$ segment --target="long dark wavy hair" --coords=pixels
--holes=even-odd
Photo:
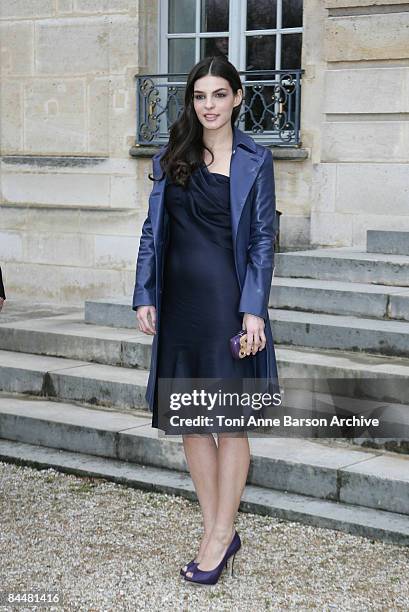
[[[229,82],[235,96],[242,87],[240,76],[233,64],[223,55],[207,56],[197,63],[191,70],[188,76],[185,92],[184,108],[179,118],[172,124],[169,135],[169,140],[165,152],[161,157],[160,164],[163,172],[160,178],[148,175],[151,180],[162,180],[167,174],[171,181],[186,188],[190,176],[203,160],[203,153],[204,149],[208,150],[214,160],[213,152],[203,144],[203,127],[197,117],[194,107],[194,84],[198,79],[208,75],[223,77]],[[233,108],[231,120],[232,129],[240,113],[241,103]]]

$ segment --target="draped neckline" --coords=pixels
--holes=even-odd
[[[211,172],[204,161],[202,161],[201,164],[207,174],[212,176],[221,177],[224,179],[229,180],[230,180],[230,176],[225,175],[221,173],[215,172]]]

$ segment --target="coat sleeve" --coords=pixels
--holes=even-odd
[[[142,228],[136,267],[135,282],[132,305],[132,309],[136,311],[139,305],[152,305],[156,306],[156,265],[154,241],[149,207],[147,216],[143,224]]]
[[[149,212],[143,224],[136,267],[135,284],[133,296],[132,309],[136,311],[139,305],[156,305],[156,270],[154,246],[152,227]]]
[[[239,310],[240,314],[249,313],[267,319],[268,315],[268,305],[274,265],[274,246],[276,231],[276,217],[275,186],[273,156],[270,149],[265,148],[265,157],[255,180],[254,191],[254,196],[252,204],[250,234],[248,252],[248,259],[246,273],[241,295]]]

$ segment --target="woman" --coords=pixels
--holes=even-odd
[[[146,396],[152,415],[152,427],[159,427],[158,379],[207,378],[262,378],[278,382],[274,348],[268,314],[268,304],[273,268],[275,225],[275,200],[272,152],[257,143],[234,125],[239,114],[243,94],[240,77],[234,66],[222,56],[207,57],[194,66],[187,79],[184,110],[171,129],[169,142],[153,159],[155,185],[149,199],[149,213],[143,225],[137,263],[133,305],[141,332],[154,335],[151,366]],[[233,560],[241,544],[234,522],[247,477],[250,459],[247,434],[235,435],[219,432],[216,441],[212,433],[182,435],[185,455],[202,511],[204,525],[203,536],[195,558],[180,570],[186,581],[214,585],[229,559]],[[240,329],[247,330],[247,357],[235,361],[229,351],[229,341]]]
[[[2,276],[2,272],[0,267],[0,311],[2,310],[3,304],[6,299],[5,291]]]

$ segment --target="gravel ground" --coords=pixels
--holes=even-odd
[[[2,590],[51,589],[61,592],[64,605],[53,610],[116,611],[232,610],[237,611],[274,610],[354,610],[409,610],[409,549],[353,536],[336,531],[245,513],[238,513],[236,524],[244,545],[236,556],[233,579],[225,571],[216,587],[202,587],[187,583],[178,574],[180,565],[190,559],[200,535],[201,516],[198,504],[179,497],[142,491],[94,478],[85,478],[60,473],[52,469],[38,470],[0,462],[1,506],[0,560],[2,568]]]

